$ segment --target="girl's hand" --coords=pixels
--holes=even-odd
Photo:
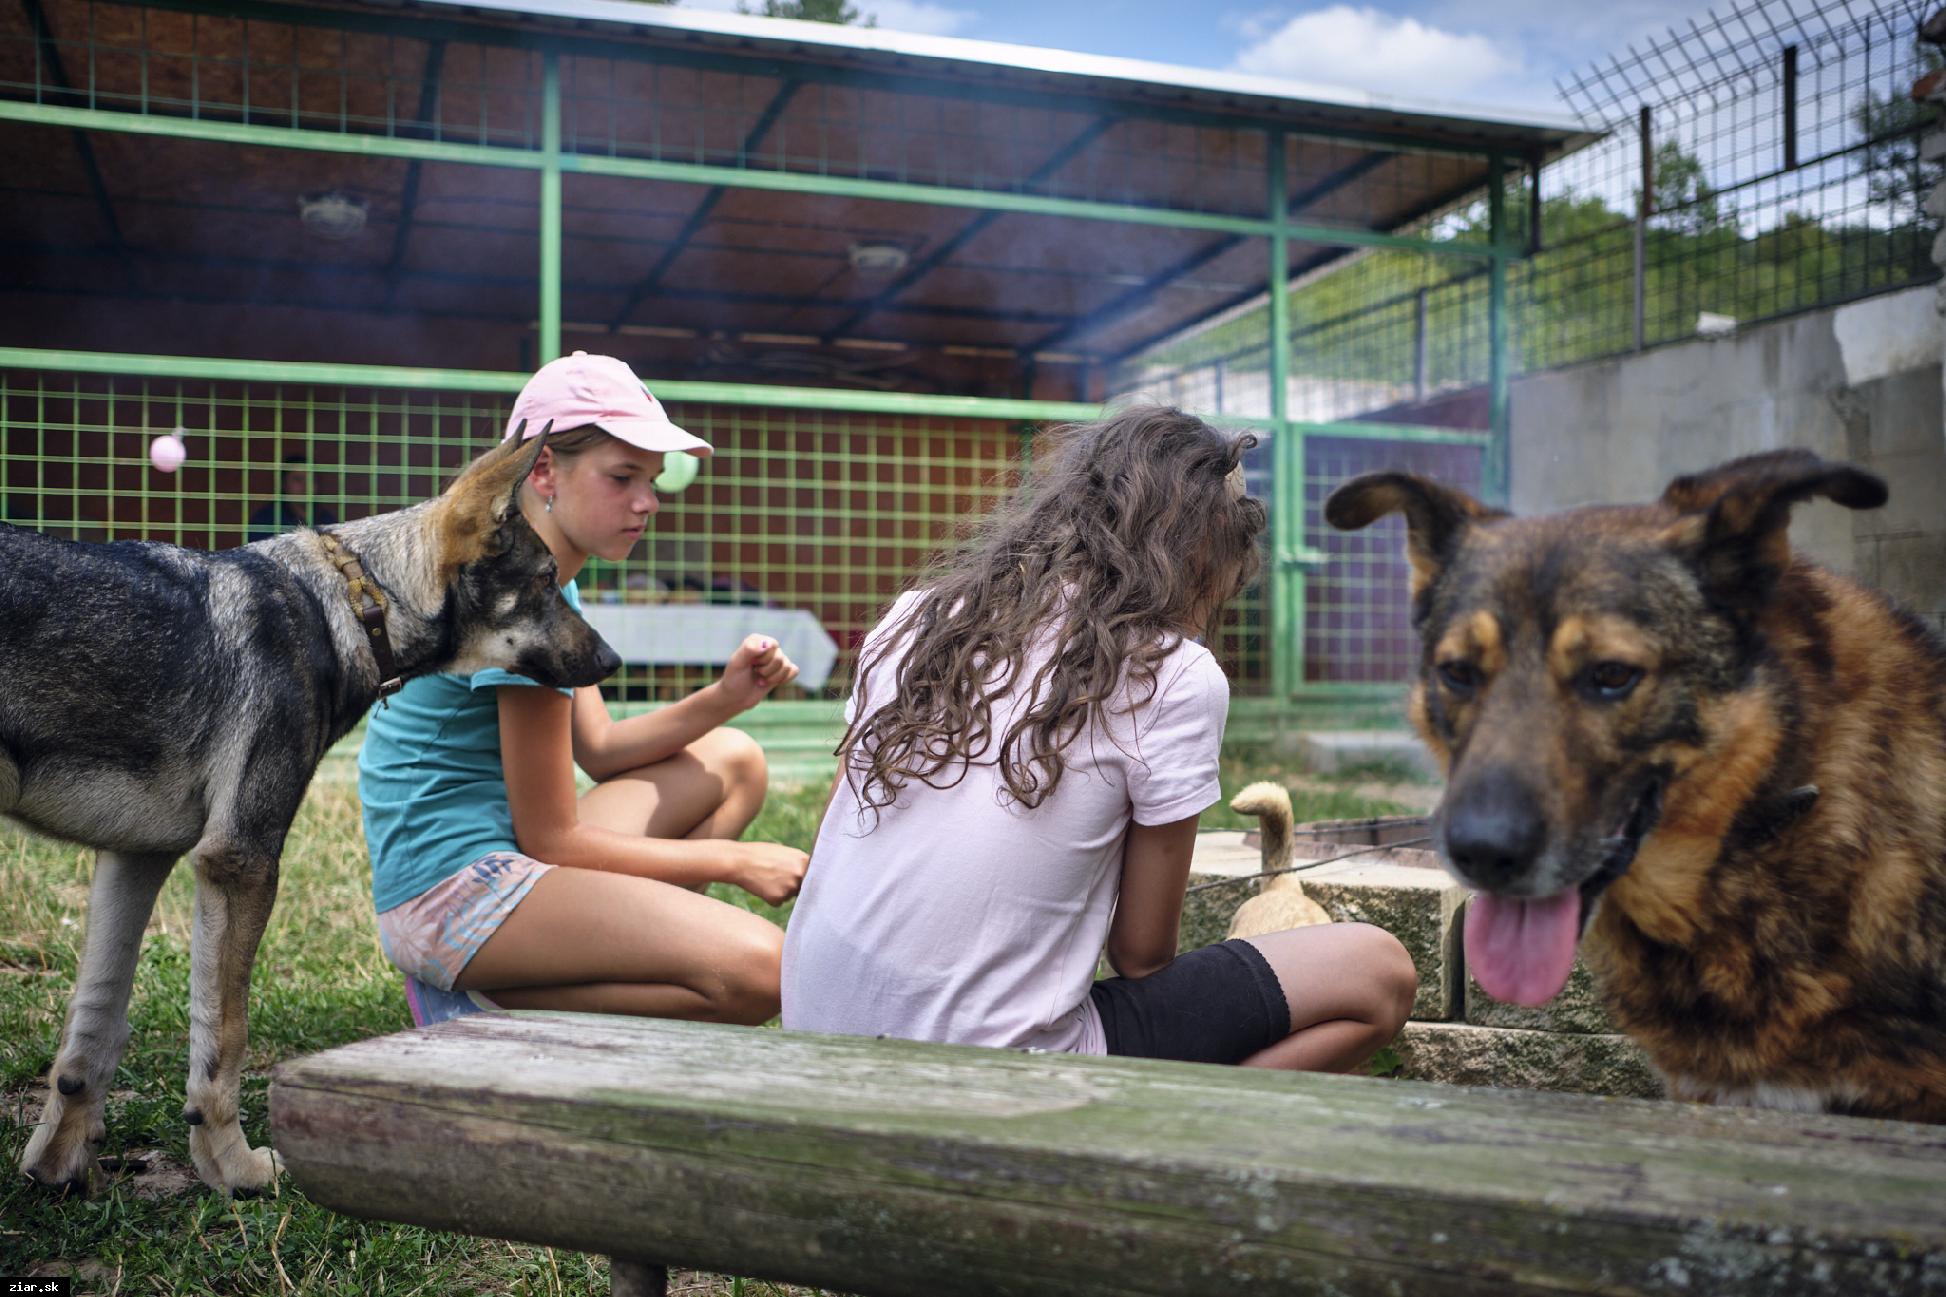
[[[744,852],[730,881],[771,905],[778,905],[798,894],[809,857],[805,852],[779,844],[756,842],[740,844]]]
[[[774,689],[796,678],[800,669],[783,652],[776,640],[762,635],[749,635],[741,642],[723,673],[719,688],[740,712],[752,707]]]

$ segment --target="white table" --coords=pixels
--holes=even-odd
[[[601,603],[588,599],[582,607],[586,619],[626,663],[722,666],[746,636],[758,633],[775,639],[801,670],[795,683],[807,689],[818,689],[829,679],[839,648],[809,609],[746,605]]]

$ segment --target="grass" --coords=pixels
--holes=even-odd
[[[1266,780],[1283,784],[1291,795],[1294,822],[1364,818],[1415,813],[1413,807],[1403,802],[1370,795],[1365,789],[1374,784],[1422,788],[1426,781],[1409,767],[1380,763],[1355,767],[1327,776],[1312,774],[1293,758],[1277,756],[1266,748],[1238,744],[1223,751],[1220,767],[1222,800],[1202,814],[1200,825],[1203,829],[1248,829],[1257,826],[1254,817],[1240,815],[1229,808],[1229,801],[1248,783]]]
[[[0,1275],[40,1273],[73,1275],[75,1292],[126,1294],[387,1294],[468,1297],[472,1294],[606,1294],[607,1263],[585,1255],[347,1218],[310,1202],[285,1180],[277,1196],[236,1203],[206,1191],[188,1169],[187,1130],[182,1119],[193,871],[181,866],[162,892],[140,959],[130,1011],[132,1033],[108,1105],[107,1165],[89,1199],[58,1200],[13,1173],[36,1115],[78,959],[93,853],[0,826]],[[321,778],[313,787],[287,842],[280,894],[254,970],[243,1106],[245,1130],[253,1145],[267,1140],[267,1075],[276,1061],[410,1026],[398,973],[385,961],[377,940],[355,790],[347,779]],[[774,791],[749,836],[810,847],[828,788],[823,781]],[[1358,817],[1401,809],[1357,796],[1347,781],[1296,791],[1299,819]],[[700,1297],[777,1297],[807,1290],[704,1274],[676,1273],[670,1291]],[[1296,771],[1258,752],[1238,751],[1223,762],[1224,801],[1253,778],[1296,778]],[[789,914],[726,887],[721,895],[781,923]],[[1208,828],[1242,825],[1225,803],[1205,816]]]

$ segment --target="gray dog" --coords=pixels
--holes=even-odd
[[[127,1009],[141,938],[160,887],[181,854],[193,856],[198,881],[192,946],[190,1064],[185,1115],[195,1167],[208,1185],[242,1195],[269,1187],[279,1168],[273,1151],[249,1147],[238,1120],[250,971],[275,895],[283,842],[318,762],[378,698],[419,674],[504,667],[556,688],[590,685],[611,674],[619,658],[559,595],[552,556],[521,514],[516,496],[545,438],[526,449],[517,437],[481,457],[438,499],[398,512],[210,554],[155,543],[75,544],[0,525],[0,812],[45,833],[98,849],[84,949],[42,1116],[21,1160],[24,1173],[43,1184],[84,1188],[104,1129],[105,1098],[128,1035]]]

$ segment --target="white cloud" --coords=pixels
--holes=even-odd
[[[1235,20],[1238,33],[1253,43],[1238,53],[1233,66],[1239,71],[1355,88],[1381,94],[1415,98],[1450,98],[1469,94],[1487,84],[1513,77],[1522,70],[1519,58],[1500,49],[1489,37],[1442,30],[1410,17],[1396,17],[1372,8],[1338,4],[1292,17],[1279,25],[1273,15],[1254,14]]]
[[[849,0],[864,18],[876,17],[879,28],[924,35],[955,35],[977,18],[975,11],[956,8],[926,0]],[[762,13],[761,0],[678,0],[681,7],[706,11],[739,12],[741,6],[757,13]]]
[[[976,18],[976,12],[933,3],[926,0],[852,0],[862,13],[876,15],[879,27],[916,34],[949,36],[957,34]]]

